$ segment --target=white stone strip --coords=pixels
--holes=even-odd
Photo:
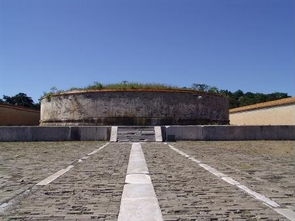
[[[141,148],[141,144],[139,143],[133,143],[132,146],[130,154],[128,166],[127,170],[127,174],[147,174],[149,173],[148,170],[144,156],[144,155]]]
[[[118,221],[163,221],[162,214],[158,202],[148,171],[146,163],[142,149],[140,143],[133,143],[131,149],[127,172],[125,183],[122,196]]]
[[[111,132],[110,141],[113,142],[117,142],[117,136],[118,126],[112,126],[111,128]]]
[[[62,169],[48,177],[36,184],[37,185],[46,185],[50,183],[62,175],[67,172],[74,167],[73,165],[69,165],[67,168],[63,169]]]
[[[260,201],[261,201],[268,206],[278,213],[290,220],[295,220],[295,212],[289,209],[283,208],[277,203],[276,202],[261,194],[256,192],[241,184],[237,181],[228,176],[212,167],[208,165],[201,162],[201,161],[194,158],[182,151],[176,148],[169,144],[168,146],[173,150],[178,153],[192,161],[197,163],[198,165],[214,175],[218,177],[224,181],[234,186],[247,193],[254,198]]]
[[[5,211],[7,209],[15,204],[20,200],[28,195],[32,192],[32,187],[31,187],[27,189],[18,194],[8,201],[1,204],[0,205],[0,214],[3,214]]]
[[[129,174],[126,176],[125,183],[130,184],[152,184],[150,176],[145,174]]]
[[[53,181],[67,172],[73,168],[75,166],[72,164],[67,167],[67,168],[59,170],[59,171],[55,173],[44,179],[35,185],[39,186],[42,186],[47,185]],[[84,160],[88,159],[88,157],[96,153],[108,145],[110,143],[106,143],[106,144],[102,146],[97,149],[96,149],[90,153],[87,154],[87,156],[85,156],[77,160],[79,161],[76,161],[80,163]]]
[[[162,135],[162,131],[160,126],[156,126],[154,127],[155,135],[155,141],[158,142],[162,142],[163,140]]]
[[[110,142],[107,143],[99,148],[94,150],[94,151],[91,152],[86,155],[90,156],[96,153],[104,148],[111,143],[108,143]],[[86,160],[88,158],[87,156]],[[82,157],[81,159],[83,159]],[[84,158],[85,158],[85,157],[84,156]]]
[[[284,216],[290,220],[295,221],[295,212],[289,209],[281,208],[277,208],[273,210],[277,211],[276,212]]]

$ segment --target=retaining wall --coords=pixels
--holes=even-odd
[[[162,132],[163,140],[169,141],[186,140],[261,140],[295,140],[295,126],[165,126],[167,127],[162,126]],[[20,127],[12,126],[10,127],[0,127],[0,141],[68,141],[90,141],[101,140],[106,141],[110,140],[111,127],[107,126],[100,126],[64,127],[38,127],[24,126]]]
[[[143,125],[147,126],[164,125],[183,125],[214,124],[229,124],[228,103],[228,98],[213,94],[197,92],[196,91],[164,90],[153,91],[147,90],[127,90],[125,91],[87,91],[69,92],[51,96],[53,97],[43,99],[41,103],[41,126],[66,126],[89,125]]]
[[[295,140],[295,126],[167,126],[165,129],[165,135],[166,141],[183,140]]]
[[[101,140],[105,141],[109,140],[111,127],[40,127],[26,126],[20,127],[12,126],[10,127],[0,127],[0,141],[90,141]]]

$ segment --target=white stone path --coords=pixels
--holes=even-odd
[[[153,187],[144,156],[140,143],[133,143],[130,155],[127,172],[121,203],[118,221],[163,221],[162,215],[155,192]]]

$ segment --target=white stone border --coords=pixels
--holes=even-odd
[[[111,132],[110,141],[113,142],[117,142],[117,136],[118,126],[112,126],[111,128]]]
[[[155,192],[153,187],[144,156],[140,143],[133,143],[131,149],[127,172],[125,183],[122,196],[118,221],[163,221],[162,215]]]
[[[40,186],[47,185],[53,181],[67,172],[74,167],[73,165],[69,165],[67,168],[63,169],[62,169],[46,178],[41,181],[35,185],[38,185],[36,186],[42,185]]]
[[[236,187],[245,192],[252,197],[262,202],[276,212],[290,220],[295,220],[295,212],[291,210],[286,208],[282,208],[279,204],[265,196],[252,190],[245,186],[241,184],[237,181],[217,170],[208,165],[201,162],[201,161],[194,158],[182,151],[169,144],[168,145],[169,147],[176,152],[194,162],[198,164],[198,165],[206,170],[212,174],[218,177],[224,181]]]
[[[155,135],[155,141],[158,142],[162,142],[163,140],[161,126],[156,126],[154,127]]]

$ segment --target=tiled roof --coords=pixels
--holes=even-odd
[[[295,104],[295,97],[289,97],[291,98],[286,98],[277,100],[260,103],[255,104],[251,105],[244,106],[236,108],[230,109],[229,112],[232,113],[247,111],[258,109],[273,107],[278,106],[286,105],[291,104]]]

